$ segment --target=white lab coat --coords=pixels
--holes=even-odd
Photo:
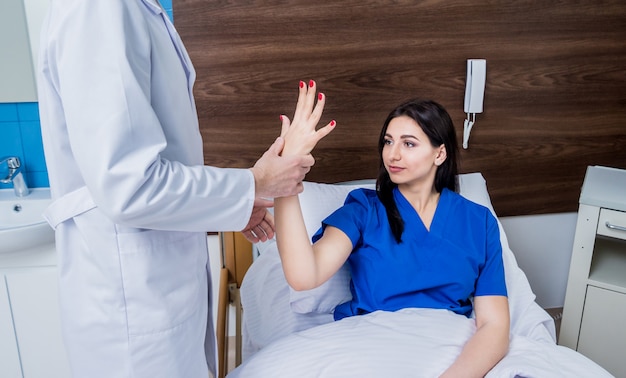
[[[203,166],[202,143],[192,91],[195,72],[179,36],[156,0],[51,0],[48,15],[43,27],[38,77],[41,124],[53,202],[45,216],[56,230],[62,326],[72,372],[75,377],[203,377],[215,368],[213,327],[210,318],[209,278],[206,231],[240,230],[247,224],[254,201],[254,178],[248,169],[221,169]]]

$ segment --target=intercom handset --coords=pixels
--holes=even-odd
[[[483,112],[484,95],[486,80],[486,59],[467,59],[467,74],[465,95],[464,104],[464,112],[468,115],[464,122],[463,148],[467,150],[468,146],[469,136],[472,128],[475,122],[475,114]]]

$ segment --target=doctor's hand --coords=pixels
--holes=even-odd
[[[241,231],[248,241],[252,243],[264,242],[274,237],[275,228],[274,225],[274,217],[267,209],[267,203],[263,203],[265,200],[260,199],[255,201],[255,205],[253,208],[251,216],[247,226]],[[274,202],[269,200],[271,206]]]
[[[284,139],[279,137],[255,164],[251,169],[254,176],[255,184],[255,198],[271,198],[291,196],[299,194],[303,191],[303,187],[302,182],[309,171],[315,162],[314,158],[309,154],[305,155],[281,156],[284,144]]]
[[[299,88],[299,95],[293,120],[292,122],[285,115],[281,115],[282,123],[281,137],[285,138],[285,145],[282,152],[282,156],[297,155],[305,155],[310,154],[318,142],[332,131],[336,125],[335,120],[330,121],[327,125],[316,131],[316,127],[321,117],[327,96],[320,92],[316,97],[316,81],[310,80],[308,86],[302,81],[300,81]],[[315,101],[317,96],[317,104]]]

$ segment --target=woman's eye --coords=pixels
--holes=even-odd
[[[414,147],[415,145],[415,143],[407,141],[406,143],[405,141],[405,146],[410,147]]]
[[[393,142],[389,139],[385,139],[384,142],[385,145],[391,145]]]

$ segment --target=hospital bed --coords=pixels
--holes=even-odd
[[[235,304],[237,324],[236,368],[227,375],[232,378],[243,377],[436,377],[452,363],[475,328],[473,320],[444,310],[426,309],[406,309],[395,312],[378,311],[370,314],[351,317],[335,322],[331,313],[335,306],[350,299],[349,271],[346,265],[321,287],[306,291],[295,291],[286,283],[274,239],[251,246],[239,233],[222,233],[224,276],[220,281],[220,301],[218,322],[225,327],[229,301]],[[612,377],[609,373],[580,353],[556,344],[554,319],[537,304],[525,274],[518,266],[514,255],[509,247],[506,235],[499,221],[511,318],[510,346],[508,354],[490,372],[486,377]],[[305,183],[300,200],[309,237],[319,228],[323,219],[342,204],[349,191],[359,187],[374,188],[374,181],[365,181],[338,184]],[[495,215],[484,178],[480,173],[459,174],[460,194],[489,208]],[[227,346],[225,332],[218,324],[218,335],[222,334],[220,348],[220,377],[224,377]]]

